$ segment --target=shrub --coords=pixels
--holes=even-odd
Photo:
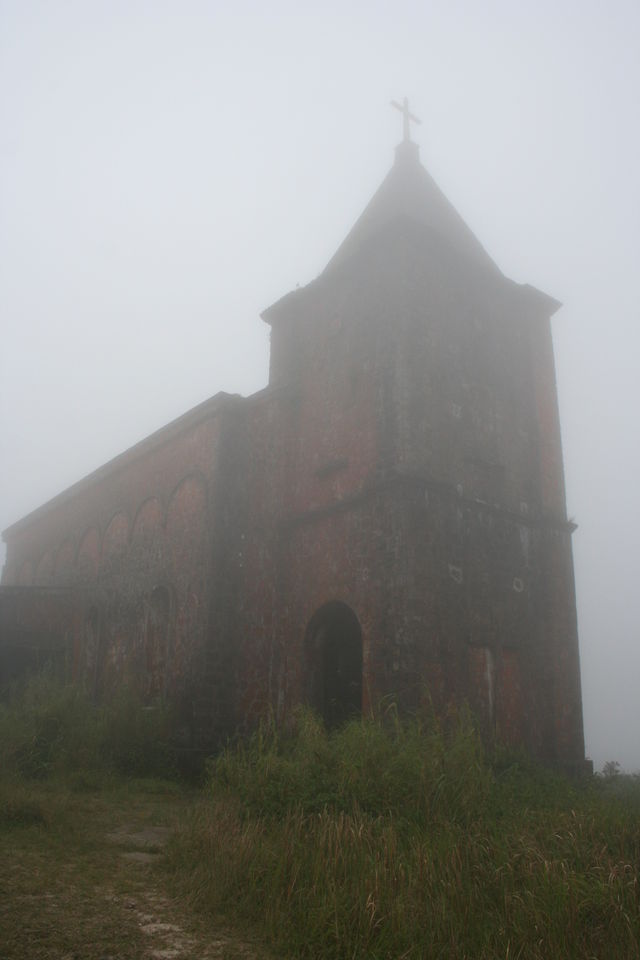
[[[173,775],[176,769],[175,752],[170,743],[171,717],[163,706],[145,707],[131,690],[123,689],[111,702],[96,706],[78,686],[62,683],[50,674],[44,673],[29,678],[23,686],[15,690],[7,703],[0,704],[0,767],[4,772],[30,779],[42,779],[54,775],[84,777],[85,789],[95,778],[94,774],[114,772],[131,776]]]
[[[467,711],[455,715],[446,733],[433,719],[428,725],[417,719],[400,721],[392,708],[379,720],[354,720],[331,734],[308,709],[300,709],[289,731],[281,732],[271,723],[262,726],[247,742],[234,745],[209,764],[210,785],[215,795],[234,794],[248,814],[284,816],[292,809],[314,814],[328,808],[346,813],[358,810],[376,816],[390,813],[410,819],[445,817],[465,824],[478,815],[486,801],[491,782],[491,772],[484,759],[482,746]]]
[[[170,843],[165,862],[174,888],[195,904],[245,929],[252,925],[283,954],[311,960],[353,960],[447,958],[562,960],[604,956],[637,960],[640,931],[640,788],[640,781],[620,777],[575,783],[512,752],[497,751],[489,761],[464,710],[444,725],[415,719],[401,722],[392,709],[379,721],[356,721],[331,734],[305,710],[284,733],[267,724],[247,742],[234,745],[209,765],[210,784],[199,810]]]

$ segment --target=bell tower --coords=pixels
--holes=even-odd
[[[279,702],[293,705],[314,688],[314,662],[304,644],[314,617],[328,604],[345,604],[360,624],[362,646],[362,709],[374,709],[383,697],[393,696],[408,710],[429,699],[439,710],[468,701],[489,736],[524,745],[541,758],[568,764],[583,762],[584,750],[571,540],[573,525],[567,521],[550,320],[561,304],[533,287],[507,279],[420,162],[418,146],[408,138],[412,114],[402,105],[404,134],[390,172],[321,274],[308,286],[290,293],[262,314],[272,328],[270,388],[279,401],[280,495],[270,503],[278,517],[277,584],[274,628]]]

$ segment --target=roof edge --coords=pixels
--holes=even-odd
[[[518,289],[525,299],[534,306],[541,309],[548,318],[552,316],[562,307],[563,303],[552,296],[529,284],[517,284]]]
[[[25,528],[55,508],[66,502],[78,493],[112,475],[153,450],[159,448],[185,429],[218,415],[226,407],[243,399],[240,394],[231,394],[221,391],[152,433],[68,487],[12,524],[1,532],[3,540]]]

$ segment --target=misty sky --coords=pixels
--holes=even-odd
[[[0,0],[0,410],[0,525],[2,529],[136,441],[220,390],[250,394],[267,383],[268,332],[258,313],[297,284],[304,285],[321,271],[384,176],[401,135],[401,119],[388,102],[406,95],[423,122],[415,131],[423,162],[506,275],[541,288],[565,304],[553,320],[569,514],[580,524],[574,538],[587,751],[597,767],[614,758],[629,770],[640,769],[640,588],[638,584],[640,324],[640,4],[637,0],[529,2],[405,2],[228,2],[105,0]]]

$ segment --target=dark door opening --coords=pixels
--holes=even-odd
[[[322,717],[328,728],[334,728],[353,718],[361,715],[362,705],[362,639],[360,625],[354,612],[345,603],[333,602],[322,606],[311,619],[306,632],[306,647],[309,699],[312,706]]]

